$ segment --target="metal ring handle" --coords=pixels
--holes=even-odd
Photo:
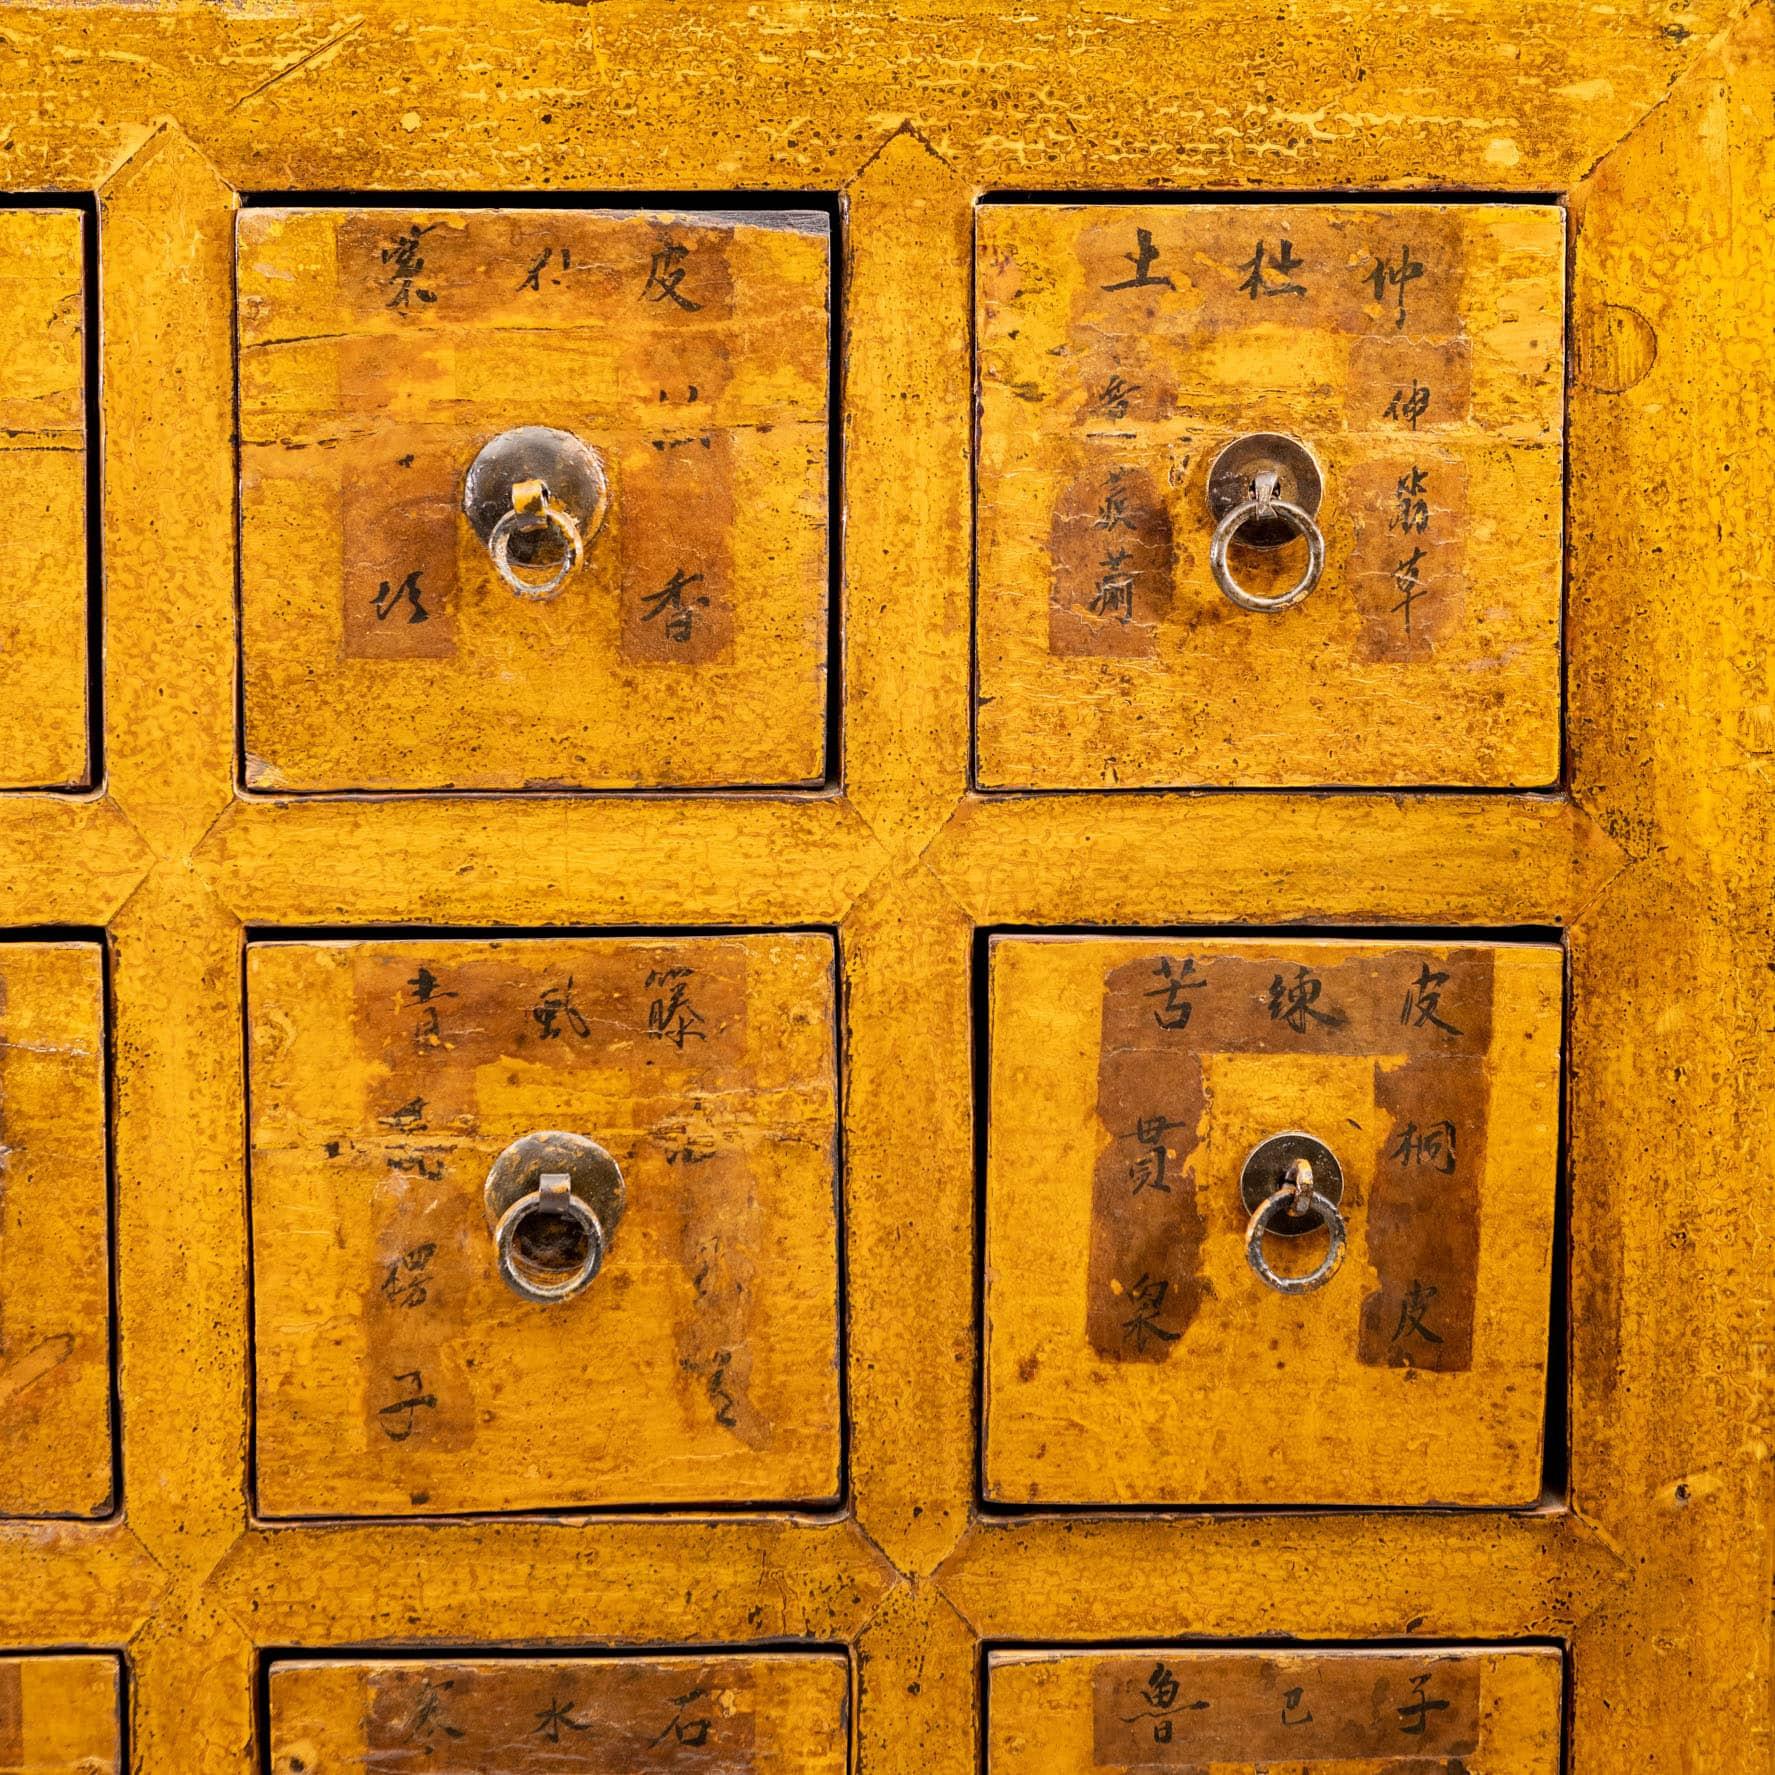
[[[523,1298],[543,1304],[567,1300],[584,1289],[597,1274],[604,1260],[607,1242],[602,1222],[590,1205],[572,1191],[566,1174],[545,1173],[537,1189],[513,1202],[498,1221],[494,1233],[499,1273],[505,1282]],[[574,1221],[586,1235],[587,1252],[576,1268],[556,1281],[542,1281],[516,1248],[517,1231],[523,1222],[536,1212]]]
[[[584,555],[584,542],[578,525],[569,511],[544,494],[537,511],[508,510],[498,519],[486,542],[497,570],[510,589],[520,598],[545,602],[557,596],[567,580],[580,565]],[[564,541],[564,557],[554,573],[545,581],[526,581],[515,571],[510,559],[510,539],[519,531],[539,527],[554,526]]]
[[[1318,1214],[1331,1237],[1327,1254],[1313,1271],[1301,1277],[1283,1277],[1273,1270],[1263,1252],[1263,1241],[1271,1221],[1284,1212],[1296,1210],[1297,1190],[1291,1183],[1276,1191],[1249,1218],[1245,1241],[1246,1256],[1251,1267],[1262,1281],[1283,1294],[1303,1294],[1328,1283],[1341,1265],[1346,1249],[1347,1227],[1337,1206],[1317,1189],[1312,1190],[1303,1207]]]
[[[1313,516],[1300,506],[1276,497],[1265,497],[1261,483],[1256,494],[1227,510],[1215,529],[1209,548],[1209,562],[1217,584],[1227,598],[1242,609],[1257,612],[1277,612],[1301,602],[1319,581],[1325,562],[1325,540]],[[1304,572],[1292,589],[1270,598],[1247,592],[1232,574],[1227,561],[1227,550],[1236,532],[1252,518],[1271,515],[1283,518],[1308,545],[1308,561]]]

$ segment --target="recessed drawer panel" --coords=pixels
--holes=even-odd
[[[82,216],[70,209],[0,210],[0,497],[7,521],[0,529],[0,788],[80,786],[90,781],[87,682],[88,609],[85,480],[84,314]]]
[[[118,1775],[121,1770],[119,1664],[117,1657],[101,1654],[50,1654],[0,1657],[0,1773],[28,1775]]]
[[[812,784],[826,771],[829,226],[825,214],[253,209],[241,216],[238,245],[241,552],[247,783],[271,790],[637,788]]]
[[[102,1516],[113,1504],[109,1261],[103,956],[96,943],[0,943],[0,1516]]]
[[[979,483],[979,773],[984,788],[1330,785],[1543,786],[1559,776],[1564,231],[1558,207],[1515,204],[1010,205],[978,211]]]
[[[1558,1775],[1561,1765],[1562,1659],[1553,1648],[1297,1649],[1214,1649],[1180,1646],[1121,1652],[996,1652],[989,1663],[989,1775],[1085,1775],[1086,1771],[1178,1770],[1193,1775],[1256,1775],[1310,1769],[1317,1775]]]
[[[770,933],[747,936],[261,943],[249,950],[258,1506],[266,1516],[437,1513],[626,1505],[831,1501],[840,1487],[834,948],[825,934]]]
[[[1000,1504],[1528,1506],[1541,1494],[1556,1179],[1563,957],[1552,944],[1004,937],[990,947],[991,1065],[986,1192],[986,1494]]]
[[[372,1768],[393,1775],[432,1770],[499,1770],[504,1775],[624,1775],[637,1770],[734,1775],[843,1775],[848,1759],[849,1671],[842,1654],[784,1654],[587,1658],[275,1663],[269,1672],[271,1775],[328,1775],[339,1769]]]

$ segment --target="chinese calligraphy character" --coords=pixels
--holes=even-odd
[[[1333,1026],[1340,1020],[1337,1016],[1315,1008],[1323,990],[1323,981],[1303,964],[1292,982],[1286,982],[1279,971],[1273,978],[1268,995],[1268,1009],[1271,1020],[1283,1022],[1298,1034],[1305,1034],[1310,1022]]]
[[[648,276],[641,298],[657,303],[668,300],[685,311],[699,311],[703,304],[690,300],[681,290],[687,269],[684,262],[688,257],[688,248],[666,238],[652,256]]]
[[[1162,1744],[1173,1742],[1174,1722],[1170,1716],[1178,1711],[1207,1709],[1209,1703],[1201,1700],[1193,1701],[1185,1707],[1179,1707],[1180,1685],[1168,1667],[1161,1662],[1156,1664],[1140,1691],[1140,1698],[1147,1704],[1146,1710],[1122,1717],[1125,1723],[1148,1719],[1153,1721],[1153,1742]]]
[[[1404,1735],[1421,1736],[1425,1734],[1428,1715],[1432,1712],[1446,1710],[1450,1704],[1446,1699],[1427,1699],[1426,1692],[1431,1677],[1426,1673],[1412,1679],[1414,1699],[1396,1710],[1405,1722],[1400,1729]]]
[[[1125,625],[1132,617],[1135,572],[1126,566],[1131,557],[1131,550],[1117,549],[1106,553],[1089,608],[1094,614],[1106,616],[1114,615]]]
[[[1133,1187],[1131,1194],[1137,1195],[1148,1189],[1164,1193],[1171,1193],[1167,1180],[1168,1149],[1165,1140],[1166,1134],[1181,1125],[1170,1121],[1161,1115],[1142,1116],[1137,1122],[1135,1139],[1143,1151],[1130,1168]]]
[[[708,1161],[715,1156],[716,1143],[712,1134],[693,1132],[688,1123],[682,1121],[662,1127],[660,1131],[662,1138],[669,1138],[673,1143],[666,1151],[666,1161],[669,1165],[681,1163],[688,1167]],[[700,1103],[692,1106],[700,1110]]]
[[[1281,1716],[1282,1723],[1286,1726],[1298,1726],[1312,1722],[1313,1715],[1310,1710],[1300,1713],[1304,1691],[1302,1687],[1293,1687],[1286,1691]]]
[[[1304,262],[1293,254],[1291,242],[1285,238],[1280,241],[1280,254],[1269,254],[1269,268],[1283,280],[1272,284],[1265,276],[1265,243],[1260,239],[1251,260],[1239,267],[1248,274],[1238,287],[1255,301],[1261,296],[1302,295],[1306,293],[1304,285],[1289,280],[1289,274],[1301,268]]]
[[[446,1738],[459,1739],[465,1736],[464,1730],[442,1718],[443,1692],[453,1688],[454,1682],[448,1679],[438,1684],[428,1677],[423,1679],[412,1720],[402,1743],[417,1744],[429,1755],[436,1753],[436,1735],[441,1732]]]
[[[1374,268],[1364,279],[1373,285],[1375,302],[1383,303],[1389,286],[1397,289],[1397,310],[1396,329],[1402,329],[1406,319],[1406,286],[1412,281],[1423,276],[1426,271],[1423,263],[1412,258],[1409,245],[1403,245],[1400,250],[1399,263],[1395,266],[1389,265],[1376,256]]]
[[[412,1248],[390,1263],[380,1292],[394,1305],[411,1308],[424,1304],[428,1297],[427,1279],[429,1267],[436,1250],[435,1243],[426,1242]]]
[[[663,627],[668,638],[676,642],[687,641],[691,636],[697,609],[709,607],[710,599],[704,595],[686,602],[684,594],[689,587],[702,581],[704,575],[699,572],[687,575],[682,568],[675,568],[668,582],[659,592],[643,595],[643,622],[650,622],[668,611]]]
[[[544,1735],[552,1744],[559,1744],[562,1726],[577,1732],[590,1730],[592,1721],[579,1721],[572,1717],[575,1704],[571,1701],[564,1703],[556,1696],[552,1696],[549,1705],[536,1713],[537,1723],[531,1735]]]
[[[1097,398],[1097,402],[1107,417],[1113,420],[1121,420],[1127,416],[1132,396],[1140,392],[1141,386],[1128,383],[1119,375],[1112,375]]]
[[[1137,527],[1128,509],[1128,496],[1124,489],[1127,473],[1126,469],[1119,467],[1111,470],[1104,499],[1093,524],[1094,528],[1104,530],[1123,528],[1133,530]]]
[[[1456,1161],[1456,1130],[1452,1121],[1446,1119],[1420,1130],[1415,1122],[1407,1123],[1387,1155],[1402,1168],[1409,1168],[1414,1164],[1428,1167],[1446,1175],[1454,1172]]]
[[[1434,1285],[1427,1287],[1414,1278],[1402,1302],[1399,1321],[1390,1341],[1396,1343],[1413,1332],[1433,1344],[1441,1344],[1444,1340],[1424,1323],[1424,1316],[1438,1291]]]
[[[421,1097],[416,1097],[390,1114],[377,1119],[381,1124],[403,1132],[408,1132],[424,1127],[425,1100]]]
[[[1460,1035],[1461,1031],[1438,1014],[1442,988],[1448,984],[1450,977],[1446,971],[1435,971],[1425,962],[1416,981],[1407,989],[1400,1022],[1419,1029],[1429,1023],[1449,1034]]]
[[[411,1397],[398,1400],[380,1408],[378,1414],[384,1434],[392,1441],[403,1442],[413,1435],[418,1411],[422,1409],[435,1410],[437,1403],[435,1395],[423,1392],[424,1383],[420,1370],[401,1372],[394,1376],[395,1382],[411,1386],[413,1393]]]
[[[1427,412],[1432,392],[1429,386],[1420,384],[1414,377],[1408,392],[1404,387],[1396,388],[1383,413],[1383,417],[1406,420],[1414,432],[1417,428],[1418,420]]]
[[[1430,509],[1425,495],[1427,486],[1427,473],[1414,464],[1406,475],[1399,477],[1396,487],[1394,511],[1389,520],[1389,529],[1422,533],[1427,530],[1430,517]]]
[[[435,291],[420,286],[417,281],[426,264],[419,247],[422,237],[440,224],[415,225],[397,239],[393,246],[381,249],[381,264],[393,266],[393,270],[384,281],[395,290],[387,303],[387,307],[410,307],[415,298],[423,304],[435,304],[438,298]]]
[[[1144,994],[1148,998],[1162,998],[1165,1002],[1153,1012],[1156,1025],[1165,1030],[1180,1030],[1187,1027],[1194,1005],[1182,995],[1188,991],[1204,989],[1206,979],[1196,978],[1197,966],[1194,957],[1186,957],[1178,967],[1174,967],[1169,957],[1161,957],[1153,973],[1162,983]]]
[[[657,1039],[670,1040],[681,1051],[687,1039],[706,1040],[706,1031],[699,1027],[705,1019],[689,1000],[689,982],[694,976],[694,970],[680,967],[649,971],[645,982],[648,988],[658,990],[650,1003],[647,1020],[647,1032]]]
[[[554,255],[554,247],[546,248],[529,268],[524,278],[517,287],[519,291],[526,289],[540,292],[540,277]],[[560,254],[560,269],[564,272],[571,269],[570,249],[563,247]]]
[[[705,1697],[708,1691],[698,1685],[684,1695],[672,1699],[672,1704],[678,1711],[674,1718],[650,1743],[650,1748],[660,1744],[670,1735],[677,1743],[694,1747],[706,1744],[711,1728],[711,1718],[702,1714],[690,1719],[685,1718],[686,1709]]]
[[[423,570],[417,570],[408,574],[398,586],[392,586],[389,580],[381,580],[373,601],[378,622],[386,621],[405,599],[410,607],[407,621],[409,625],[430,621],[430,612],[426,610],[421,601],[423,589],[420,583]]]
[[[1133,1316],[1123,1323],[1124,1337],[1144,1353],[1149,1336],[1168,1343],[1177,1341],[1182,1333],[1166,1329],[1157,1323],[1157,1315],[1162,1311],[1169,1288],[1169,1280],[1154,1279],[1144,1272],[1129,1293],[1129,1299],[1135,1310]]]
[[[1174,281],[1167,275],[1151,275],[1151,267],[1161,253],[1153,242],[1150,229],[1136,228],[1137,243],[1135,252],[1122,256],[1135,266],[1134,276],[1102,287],[1107,293],[1131,288],[1158,286],[1175,289]]]
[[[727,1384],[732,1358],[732,1350],[721,1350],[716,1352],[707,1390],[711,1402],[715,1407],[715,1421],[724,1428],[737,1427],[736,1401]]]
[[[583,1039],[590,1036],[590,1024],[572,1000],[573,976],[567,976],[563,984],[545,988],[531,1012],[532,1017],[539,1026],[542,1040],[560,1039],[564,1033],[559,1023],[564,1018],[574,1034]]]
[[[440,1007],[436,1000],[458,997],[454,990],[440,990],[438,976],[422,964],[415,975],[405,983],[414,990],[411,1002],[421,1010],[415,1029],[415,1043],[421,1046],[435,1046],[441,1041]]]
[[[1414,548],[1411,555],[1398,563],[1392,574],[1396,588],[1402,593],[1401,601],[1392,607],[1393,613],[1402,613],[1407,634],[1411,632],[1411,614],[1414,603],[1429,594],[1422,587],[1421,564],[1425,558],[1425,550],[1419,546]]]

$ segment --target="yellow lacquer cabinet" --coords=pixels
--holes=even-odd
[[[1770,1366],[1775,1240],[1760,1181],[1770,1140],[1775,442],[1775,23],[1763,0],[1452,0],[1432,8],[893,4],[761,9],[694,0],[27,1],[0,31],[0,1775],[333,1775],[352,1770],[694,1775],[1763,1775],[1775,1751]]]

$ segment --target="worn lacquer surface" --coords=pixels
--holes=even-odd
[[[1541,205],[1001,206],[983,207],[978,220],[980,780],[985,788],[1317,784],[1545,785],[1558,775],[1564,283],[1562,213]],[[1323,477],[1324,572],[1303,603],[1282,612],[1247,612],[1222,595],[1209,568],[1209,469],[1222,447],[1251,432],[1283,433],[1307,445]],[[1234,537],[1228,566],[1249,594],[1278,597],[1303,573],[1306,543],[1258,549]]]
[[[995,1652],[989,1663],[990,1710],[989,1775],[1075,1775],[1172,1769],[1196,1775],[1263,1775],[1271,1769],[1345,1775],[1556,1775],[1561,1767],[1561,1658],[1555,1649],[1441,1648],[1374,1651],[1331,1648],[1240,1652],[1189,1647],[1160,1647],[1119,1653]]]
[[[90,1654],[63,1654],[22,1657],[0,1657],[0,1775],[122,1775],[119,1669],[116,1657]]]
[[[93,1516],[105,1513],[112,1500],[111,1372],[103,959],[97,943],[0,943],[0,1514]]]
[[[99,390],[105,782],[89,794],[0,794],[0,909],[13,932],[104,927],[112,954],[121,1509],[102,1520],[0,1519],[0,1646],[123,1652],[130,1766],[146,1775],[261,1775],[267,1661],[563,1662],[587,1653],[724,1662],[762,1650],[850,1648],[849,1759],[859,1775],[978,1775],[987,1645],[1068,1646],[1116,1664],[1168,1645],[1231,1655],[1565,1645],[1570,1775],[1764,1775],[1771,1757],[1769,1322],[1775,1239],[1745,1180],[1770,1139],[1768,743],[1771,540],[1753,513],[1775,473],[1771,442],[1771,18],[1765,0],[1458,0],[1387,11],[1345,0],[1258,18],[1243,0],[1169,6],[881,0],[774,10],[682,0],[287,0],[275,5],[25,3],[4,17],[0,181],[43,211],[97,193]],[[1452,205],[1565,216],[1569,250],[1566,775],[1510,775],[1540,792],[1263,794],[1111,793],[1098,747],[1069,794],[972,793],[975,234],[985,196],[1067,206],[1082,192],[1123,207]],[[243,946],[251,934],[709,928],[838,931],[848,1488],[839,1503],[270,1521],[255,1515]],[[1569,958],[1570,1382],[1550,1404],[1555,1492],[1534,1509],[982,1509],[979,1499],[972,993],[979,930],[1053,925],[1137,931],[1560,929]],[[473,697],[378,722],[373,701],[315,698],[314,747],[383,763],[434,723],[409,794],[282,795],[238,725],[237,215],[264,211],[709,213],[734,195],[838,216],[832,239],[843,497],[823,525],[841,579],[832,632],[844,670],[827,792],[655,795],[439,791]],[[1300,742],[1356,750],[1398,738],[1541,753],[1548,736],[1455,689],[1383,721],[1330,716]],[[662,712],[693,720],[688,698],[588,714],[657,766]],[[272,595],[344,609],[338,562],[308,551]],[[776,706],[723,721],[754,751],[806,745]],[[18,655],[22,698],[61,696],[46,655]],[[361,1694],[328,1717],[361,1767]],[[785,358],[773,319],[745,361]],[[1164,756],[1144,737],[1115,754],[1132,769]],[[1018,617],[1049,620],[1045,578]]]
[[[806,1654],[561,1660],[279,1663],[270,1672],[271,1775],[329,1775],[345,1768],[444,1772],[495,1767],[512,1775],[694,1775],[845,1775],[850,1673],[842,1656]]]
[[[6,209],[0,199],[0,514],[0,787],[75,786],[88,781],[86,443],[84,254],[81,215],[72,209]]]
[[[761,935],[741,938],[257,945],[249,955],[259,1508],[269,1515],[421,1514],[514,1508],[832,1498],[839,1465],[833,948],[824,935]],[[527,1133],[558,1129],[595,1139],[622,1168],[627,1200],[597,1277],[570,1301],[521,1300],[500,1278],[482,1187],[499,1152]]]
[[[789,212],[748,221],[714,213],[424,210],[253,210],[238,225],[242,622],[249,785],[291,789],[707,786],[818,781],[825,769],[829,237],[825,215]],[[608,512],[559,595],[540,603],[509,590],[461,507],[468,466],[495,435],[531,425],[568,431],[598,453],[609,486]],[[519,574],[543,579],[549,558]]]
[[[1562,959],[1555,947],[998,938],[991,951],[991,1080],[986,1187],[986,1493],[1000,1502],[1527,1505],[1539,1497],[1556,1165]],[[1348,1256],[1325,1286],[1293,1296],[1264,1285],[1248,1264],[1241,1170],[1260,1141],[1294,1129],[1320,1138],[1341,1164]],[[1264,1254],[1283,1276],[1303,1276],[1328,1255],[1324,1229],[1268,1238]]]

